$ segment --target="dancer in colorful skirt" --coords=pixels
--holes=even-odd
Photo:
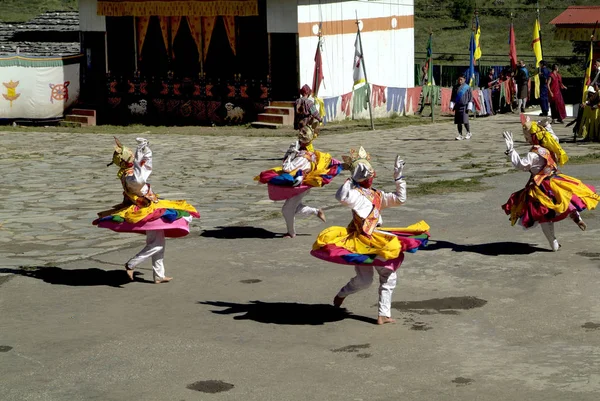
[[[311,188],[324,186],[333,180],[342,170],[341,162],[331,157],[331,155],[314,149],[312,142],[318,136],[310,126],[303,126],[299,132],[297,141],[291,145],[284,157],[282,167],[277,167],[264,171],[253,179],[268,185],[269,198],[274,201],[285,200],[282,211],[287,228],[287,232],[283,237],[292,238],[296,237],[295,218],[297,214],[305,217],[316,216],[324,222],[326,221],[323,210],[307,206],[302,203],[303,198],[309,193]]]
[[[117,232],[128,232],[146,234],[146,246],[125,264],[125,269],[130,280],[134,280],[134,268],[148,258],[152,259],[153,274],[154,282],[158,284],[171,281],[172,277],[165,276],[164,262],[165,242],[165,237],[181,237],[189,234],[189,224],[193,217],[199,218],[200,216],[196,209],[184,200],[171,201],[159,199],[147,181],[152,171],[152,152],[146,139],[137,137],[138,144],[135,153],[121,144],[119,140],[115,138],[116,144],[112,162],[107,165],[116,164],[119,168],[117,176],[121,181],[124,197],[123,202],[109,210],[98,213],[99,217],[92,223],[100,227],[110,229]]]
[[[382,209],[403,205],[406,200],[406,184],[403,174],[404,161],[398,156],[395,161],[394,176],[396,191],[391,194],[371,187],[375,172],[369,161],[370,157],[362,146],[359,151],[351,150],[350,156],[344,156],[344,167],[352,171],[352,175],[337,191],[336,198],[344,205],[352,209],[353,220],[348,227],[332,226],[321,232],[313,246],[311,253],[315,257],[328,261],[341,264],[354,265],[356,275],[336,295],[333,302],[335,306],[340,307],[347,296],[367,288],[372,284],[375,269],[379,276],[379,303],[377,324],[382,324],[395,322],[391,317],[391,301],[397,278],[396,271],[404,259],[404,252],[415,252],[421,246],[425,246],[429,238],[429,226],[423,221],[405,228],[381,228],[382,220],[380,213]]]
[[[562,166],[568,161],[568,157],[555,136],[535,122],[531,122],[528,117],[521,115],[525,140],[532,146],[527,155],[522,159],[514,148],[512,133],[507,131],[503,133],[507,149],[505,153],[509,156],[514,167],[521,170],[530,172],[531,176],[524,189],[512,194],[506,204],[501,207],[510,218],[511,225],[518,223],[527,230],[539,223],[553,251],[557,251],[560,245],[555,236],[554,223],[569,217],[584,231],[587,227],[580,215],[580,211],[594,209],[599,202],[600,198],[595,192],[595,188],[585,184],[573,177],[560,173],[558,166]]]

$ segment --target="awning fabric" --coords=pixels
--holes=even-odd
[[[253,16],[258,15],[258,7],[257,0],[162,0],[158,1],[138,0],[98,0],[97,14],[105,16],[217,16]]]

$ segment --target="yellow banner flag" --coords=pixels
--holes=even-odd
[[[538,19],[536,18],[534,26],[533,35],[532,46],[536,59],[536,68],[539,67],[539,63],[542,59],[542,50],[540,34],[540,27]],[[539,74],[534,76],[535,90],[535,98],[539,98],[540,94],[540,85]]]
[[[475,60],[479,60],[480,59],[482,54],[481,52],[480,41],[480,37],[481,31],[479,26],[478,25],[475,35],[475,46],[474,58]]]
[[[475,23],[475,43],[474,60],[476,61],[480,59],[482,54],[481,50],[480,41],[481,30],[480,28],[479,19],[477,14],[476,12]]]

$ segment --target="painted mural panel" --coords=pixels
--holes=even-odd
[[[10,66],[0,67],[0,92],[2,96],[0,100],[0,119],[16,119],[20,118],[39,119],[62,117],[66,109],[76,102],[79,95],[79,63],[70,65],[42,67]]]

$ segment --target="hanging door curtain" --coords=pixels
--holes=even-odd
[[[188,16],[186,19],[192,36],[198,49],[199,54],[205,62],[217,17],[210,17]],[[164,17],[160,16],[159,21],[162,34],[166,50],[169,48],[168,38],[169,20],[171,24],[171,46],[172,46],[182,21],[182,17]],[[136,17],[137,29],[138,51],[138,56],[141,61],[141,50],[144,44],[150,17]],[[225,26],[228,40],[234,55],[236,54],[235,41],[235,16],[222,16]],[[202,47],[202,39],[204,42]]]
[[[150,17],[136,17],[137,37],[137,45],[138,59],[141,60],[142,50],[145,39],[150,21]]]
[[[209,0],[189,0],[185,1],[175,0],[160,0],[156,1],[140,0],[98,0],[97,11],[97,15],[110,16],[201,16],[254,16],[258,15],[258,7],[257,0],[223,0],[219,1]]]

